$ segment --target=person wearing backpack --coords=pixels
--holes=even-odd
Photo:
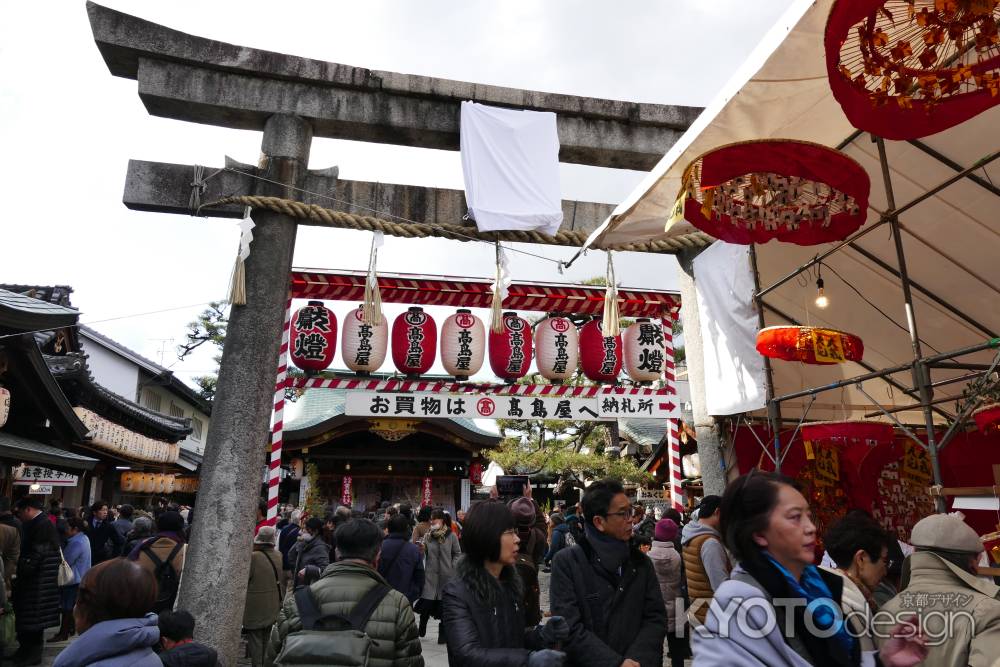
[[[365,665],[369,667],[423,667],[424,663],[414,615],[409,602],[403,594],[391,588],[377,570],[383,537],[381,529],[370,519],[355,519],[338,526],[335,535],[341,560],[326,568],[318,580],[286,597],[271,635],[264,666],[305,664],[344,665]]]
[[[153,611],[158,612],[172,609],[179,589],[179,584],[185,562],[186,546],[183,535],[184,521],[177,511],[165,511],[156,518],[157,534],[136,546],[128,557],[153,574],[157,582],[157,599]]]
[[[254,667],[261,667],[272,627],[278,615],[284,595],[283,578],[281,574],[282,557],[280,552],[275,549],[276,531],[273,526],[262,526],[254,538],[249,578],[242,625],[247,641],[251,662]]]

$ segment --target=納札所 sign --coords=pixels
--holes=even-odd
[[[346,414],[352,416],[439,418],[532,419],[593,421],[620,418],[642,418],[659,419],[678,418],[680,413],[673,396],[597,395],[592,397],[530,396],[467,393],[458,395],[420,392],[402,393],[361,391],[347,391]]]

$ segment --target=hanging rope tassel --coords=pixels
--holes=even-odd
[[[509,270],[509,261],[502,247],[496,241],[496,266],[495,277],[492,287],[491,320],[491,330],[495,333],[502,333],[503,329],[502,319],[503,307],[503,301],[508,295],[508,289],[511,282]]]
[[[365,285],[362,316],[365,324],[371,326],[379,326],[382,321],[382,303],[376,269],[378,249],[384,245],[384,236],[382,232],[376,231],[373,235],[367,276]]]
[[[619,315],[618,292],[616,283],[612,253],[608,251],[607,256],[607,265],[606,280],[607,284],[604,303],[602,323],[602,334],[606,337],[620,335],[620,320]]]
[[[232,273],[229,297],[230,304],[237,305],[246,305],[246,293],[245,262],[250,253],[250,244],[253,239],[252,229],[256,226],[248,215],[240,223],[241,236],[239,249]]]

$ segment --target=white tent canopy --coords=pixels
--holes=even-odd
[[[687,222],[663,232],[687,165],[706,152],[728,143],[767,138],[800,139],[840,148],[866,168],[873,184],[867,226],[876,223],[888,207],[876,143],[869,135],[856,132],[833,97],[828,84],[823,43],[824,26],[834,0],[797,0],[718,96],[640,185],[592,236],[589,243],[596,248],[693,232]],[[979,343],[1000,332],[1000,215],[1000,189],[992,186],[992,175],[1000,186],[1000,160],[972,173],[980,182],[965,177],[899,216],[910,278],[914,283],[914,311],[925,356]],[[877,261],[895,270],[898,266],[889,226],[885,224],[822,262],[829,307],[819,311],[814,305],[816,272],[792,280],[765,296],[766,325],[799,323],[825,326],[858,334],[865,342],[864,363],[879,370],[913,360],[900,280]],[[994,108],[950,130],[913,142],[885,142],[897,208],[1000,149],[1000,106]],[[781,395],[859,375],[869,369],[854,363],[825,368],[775,361],[775,394]],[[833,245],[805,247],[773,242],[757,247],[762,288],[771,284]],[[808,419],[858,418],[875,411],[869,399],[854,386],[817,395]],[[863,383],[864,390],[885,407],[913,405],[918,399],[880,379]],[[784,416],[799,417],[811,400],[807,397],[782,404]],[[935,399],[961,394],[962,382],[938,388]],[[897,414],[905,423],[923,423],[919,409]],[[934,370],[933,382],[964,374],[959,370]],[[987,364],[994,355],[987,351],[961,360]],[[898,384],[913,387],[909,370],[891,376]],[[938,405],[941,412],[954,412],[953,403]]]

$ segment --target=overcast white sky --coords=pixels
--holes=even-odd
[[[151,358],[172,367],[184,380],[212,369],[208,353],[177,364],[173,346],[183,340],[185,327],[209,300],[224,298],[238,239],[236,222],[127,211],[120,202],[128,158],[218,166],[226,153],[244,162],[257,162],[260,134],[149,117],[137,96],[135,81],[111,77],[94,45],[83,0],[34,0],[0,5],[0,181],[7,200],[0,225],[0,282],[74,286],[73,302],[82,312],[82,321]],[[666,104],[706,105],[792,0],[531,1],[429,0],[414,2],[377,0],[189,1],[108,0],[105,4],[176,29],[229,42],[364,67],[553,92]],[[339,165],[342,178],[462,188],[459,154],[317,138],[311,153],[311,168]],[[486,276],[491,273],[492,249],[486,245],[436,240],[410,241],[388,237],[379,262],[380,270]],[[300,227],[295,256],[297,266],[364,270],[370,234]],[[562,187],[565,198],[619,203],[641,179],[642,173],[562,165]],[[676,264],[669,256],[618,255],[617,274],[623,285],[670,289],[677,287]],[[604,273],[605,255],[595,251],[560,279],[553,263],[513,254],[514,280],[579,280]],[[530,247],[532,251],[564,260],[573,253],[566,248]],[[386,315],[393,318],[405,306],[386,304]],[[355,304],[341,304],[339,316]],[[439,322],[447,311],[432,311]]]

